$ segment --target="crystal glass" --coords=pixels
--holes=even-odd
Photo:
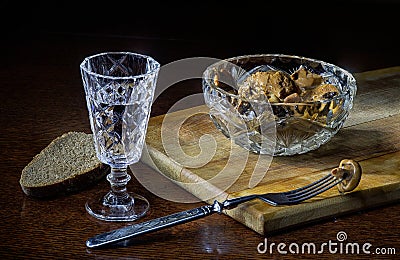
[[[127,52],[107,52],[85,58],[80,67],[85,92],[91,127],[93,134],[96,153],[99,160],[111,167],[111,172],[106,176],[111,185],[111,190],[106,194],[102,194],[98,197],[90,198],[85,205],[87,212],[96,218],[107,221],[128,221],[135,220],[146,214],[150,204],[143,196],[127,191],[127,184],[131,178],[127,171],[128,166],[139,161],[145,140],[145,136],[160,65],[157,61],[148,56]]]
[[[214,124],[224,135],[233,140],[240,146],[254,153],[278,156],[287,156],[305,153],[316,149],[330,140],[340,130],[348,116],[352,107],[357,88],[356,81],[353,75],[347,71],[333,64],[318,60],[304,57],[280,54],[259,54],[234,57],[213,64],[204,71],[203,78],[203,89],[205,101],[210,110],[210,117]],[[294,83],[303,80],[298,84],[312,80],[311,86],[303,86],[305,93],[312,93],[319,97],[320,90],[323,98],[305,101],[301,100],[273,100],[266,95],[262,95],[257,92],[261,85],[266,84],[266,90],[275,88],[278,83],[282,87],[281,91],[285,90],[282,86],[287,82]],[[288,75],[282,79],[271,80],[267,83],[248,80],[256,78],[257,73],[270,72],[275,74],[278,70],[280,75]],[[326,84],[333,85],[339,93],[333,95],[327,87],[322,86]],[[308,75],[300,75],[299,68],[308,71]],[[248,83],[249,88],[243,88],[244,82]],[[317,79],[321,82],[312,86]],[[276,139],[273,138],[276,131]]]

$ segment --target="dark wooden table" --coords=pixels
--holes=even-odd
[[[26,18],[24,22],[14,24],[8,20],[9,27],[2,42],[2,60],[0,64],[0,166],[1,172],[0,199],[0,259],[53,259],[57,258],[74,259],[232,259],[271,258],[271,253],[258,254],[257,247],[265,238],[225,215],[215,215],[179,226],[139,237],[110,247],[99,249],[86,249],[85,240],[90,236],[126,225],[126,223],[107,223],[94,220],[85,212],[84,202],[96,190],[108,190],[108,183],[104,180],[94,187],[76,194],[47,200],[39,200],[28,197],[23,193],[19,185],[20,172],[29,161],[57,136],[69,131],[79,131],[90,132],[88,116],[79,69],[80,62],[87,55],[110,50],[127,50],[151,55],[163,65],[182,58],[199,57],[225,58],[238,55],[260,53],[283,53],[307,56],[335,63],[353,72],[357,72],[399,65],[398,45],[390,33],[392,28],[384,27],[383,23],[395,21],[388,17],[380,24],[366,23],[373,28],[356,30],[354,26],[362,26],[360,20],[347,18],[356,23],[349,27],[354,33],[344,31],[345,22],[338,24],[341,35],[326,44],[290,44],[280,38],[274,42],[255,37],[250,40],[236,39],[233,28],[223,31],[224,27],[194,28],[192,34],[181,34],[177,27],[172,27],[170,36],[161,29],[147,32],[143,29],[137,34],[130,34],[133,28],[118,30],[104,24],[104,30],[99,31],[82,29],[77,21],[71,26],[62,27],[56,13],[49,16],[54,20],[39,19],[32,23]],[[321,221],[268,236],[268,243],[299,243],[322,243],[336,240],[337,233],[342,231],[347,234],[349,242],[372,244],[371,250],[378,248],[395,248],[400,255],[400,205],[396,203]],[[176,203],[157,197],[133,180],[128,186],[148,198],[152,206],[146,220],[199,206],[205,203]],[[201,92],[201,80],[193,80],[171,87],[157,99],[152,109],[152,117],[165,113],[172,104],[187,95]],[[355,255],[332,254],[326,249],[318,258],[353,259]],[[39,7],[24,10],[23,14],[32,16],[45,14]],[[274,246],[272,257],[297,258],[297,254],[281,255]],[[207,38],[205,29],[209,29],[211,37],[217,36],[215,29],[225,32],[224,37]],[[169,26],[180,26],[180,21],[167,22]],[[301,254],[301,258],[314,258],[313,254]],[[369,255],[361,254],[356,258],[369,258]],[[156,24],[149,24],[150,29],[158,28]],[[395,258],[393,254],[380,257],[385,258]],[[196,18],[207,18],[197,14]],[[195,36],[204,33],[201,37]]]

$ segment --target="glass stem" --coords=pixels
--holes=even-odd
[[[107,175],[107,179],[111,185],[111,190],[104,198],[104,204],[112,206],[112,205],[116,205],[127,206],[133,203],[133,198],[128,194],[126,186],[129,181],[131,177],[127,172],[127,168],[125,167],[123,168],[111,168],[111,172]]]

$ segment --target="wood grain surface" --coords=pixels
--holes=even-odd
[[[400,102],[400,67],[356,74],[359,92],[355,99],[355,103],[346,124],[330,142],[316,150],[302,155],[274,157],[249,153],[234,144],[216,129],[208,115],[206,106],[195,107],[150,119],[147,137],[149,156],[145,157],[147,163],[179,183],[183,187],[202,200],[212,204],[215,199],[220,200],[253,194],[285,191],[300,187],[312,182],[329,173],[333,168],[337,167],[342,159],[352,159],[359,162],[363,170],[362,180],[356,190],[347,194],[340,194],[336,189],[332,189],[306,202],[293,206],[273,207],[259,200],[253,200],[225,213],[259,233],[266,234],[282,229],[345,213],[352,212],[400,200]],[[251,184],[252,178],[259,178],[257,185]]]

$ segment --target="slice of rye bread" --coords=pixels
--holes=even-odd
[[[22,171],[20,182],[21,187],[25,194],[32,197],[45,198],[55,197],[74,193],[88,188],[97,182],[105,176],[109,167],[98,160],[95,150],[93,140],[93,135],[80,132],[68,132],[56,138],[38,154],[31,161]]]

